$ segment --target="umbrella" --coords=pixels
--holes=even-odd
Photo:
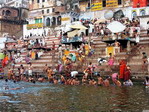
[[[106,20],[107,19],[98,19],[94,24],[104,23]]]
[[[115,13],[111,10],[107,10],[104,14],[104,18],[110,20],[108,19],[112,19],[112,18],[114,14]]]
[[[117,33],[121,32],[125,30],[126,26],[121,23],[117,21],[114,21],[110,23],[107,27],[112,33]]]
[[[86,27],[80,24],[75,24],[77,25],[71,25],[70,28],[77,29],[88,29]]]

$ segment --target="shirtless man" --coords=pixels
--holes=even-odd
[[[110,77],[108,75],[104,81],[104,86],[109,87],[110,86],[110,82],[109,81]]]
[[[48,81],[51,82],[53,81],[53,79],[52,75],[53,71],[51,67],[48,67],[47,73],[48,75]]]
[[[104,82],[101,76],[99,74],[97,78],[98,80],[97,84],[100,86],[104,85]]]

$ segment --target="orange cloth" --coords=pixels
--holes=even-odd
[[[68,56],[70,53],[70,51],[66,50],[64,51],[64,55]]]
[[[124,75],[126,67],[126,64],[123,60],[120,64],[120,74],[119,78],[122,79],[124,79]]]
[[[31,58],[34,59],[35,59],[35,52],[33,52],[35,51],[31,52]]]

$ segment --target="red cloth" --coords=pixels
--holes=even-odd
[[[146,7],[147,5],[147,0],[133,0],[133,8],[142,7]]]
[[[121,61],[120,64],[120,74],[119,78],[122,79],[124,79],[124,75],[126,67],[126,65],[125,61]]]
[[[139,3],[139,0],[133,0],[133,8],[137,8]]]
[[[125,73],[124,74],[124,80],[126,81],[130,79],[130,73],[131,75],[130,70],[126,69]]]
[[[2,67],[4,68],[6,64],[5,63],[5,57],[2,61]]]
[[[146,7],[147,5],[147,0],[139,0],[140,4],[140,7]]]

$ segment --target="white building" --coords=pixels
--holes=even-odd
[[[5,4],[4,2],[5,6],[16,7],[30,8],[29,7],[29,3],[28,5],[29,1],[27,0],[5,0]]]

